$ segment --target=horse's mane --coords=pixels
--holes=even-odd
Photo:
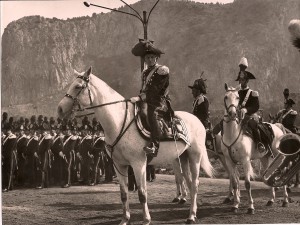
[[[89,84],[93,86],[98,90],[99,90],[103,91],[103,93],[108,93],[112,94],[116,96],[116,99],[124,99],[124,97],[111,87],[105,82],[97,76],[93,74],[90,74],[90,82]]]

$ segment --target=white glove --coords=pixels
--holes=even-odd
[[[132,103],[135,103],[141,100],[140,97],[131,97],[130,100]]]
[[[38,157],[38,155],[35,151],[34,155],[37,159]]]
[[[244,119],[246,112],[247,114],[247,109],[246,108],[242,108],[241,111],[241,119]]]
[[[62,151],[60,151],[59,154],[60,157],[64,158],[64,155]]]

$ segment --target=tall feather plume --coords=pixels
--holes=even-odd
[[[288,29],[291,35],[291,40],[293,45],[300,51],[300,20],[298,19],[294,19],[289,22]]]

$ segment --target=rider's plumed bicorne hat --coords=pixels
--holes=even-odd
[[[140,39],[139,43],[136,44],[132,49],[132,54],[136,56],[139,56],[143,57],[148,54],[152,54],[156,55],[160,57],[161,54],[165,54],[161,50],[155,47],[152,41]]]

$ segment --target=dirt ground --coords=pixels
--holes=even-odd
[[[58,187],[53,187],[46,189],[39,190],[31,189],[17,189],[6,193],[2,193],[2,221],[4,225],[13,225],[22,224],[26,225],[57,224],[94,224],[118,224],[121,219],[122,210],[118,184],[117,181],[107,184],[101,184],[92,187],[86,186],[75,186],[65,189]],[[254,216],[246,214],[247,210],[247,199],[243,181],[241,181],[241,203],[239,212],[236,215],[230,212],[231,205],[221,204],[226,195],[228,187],[228,180],[224,179],[220,179],[200,178],[200,184],[198,198],[198,209],[197,216],[200,224],[265,224],[288,223],[300,223],[300,188],[292,188],[292,192],[290,196],[293,202],[289,204],[289,207],[281,208],[282,200],[282,194],[281,190],[277,191],[278,198],[272,207],[265,207],[268,200],[268,187],[260,182],[252,182],[252,192],[256,211]],[[163,175],[159,174],[154,182],[148,182],[148,203],[152,220],[152,224],[183,224],[188,216],[189,210],[189,198],[187,203],[183,205],[171,202],[175,195],[174,175]],[[139,202],[137,192],[130,192],[131,224],[142,224],[142,211]]]

